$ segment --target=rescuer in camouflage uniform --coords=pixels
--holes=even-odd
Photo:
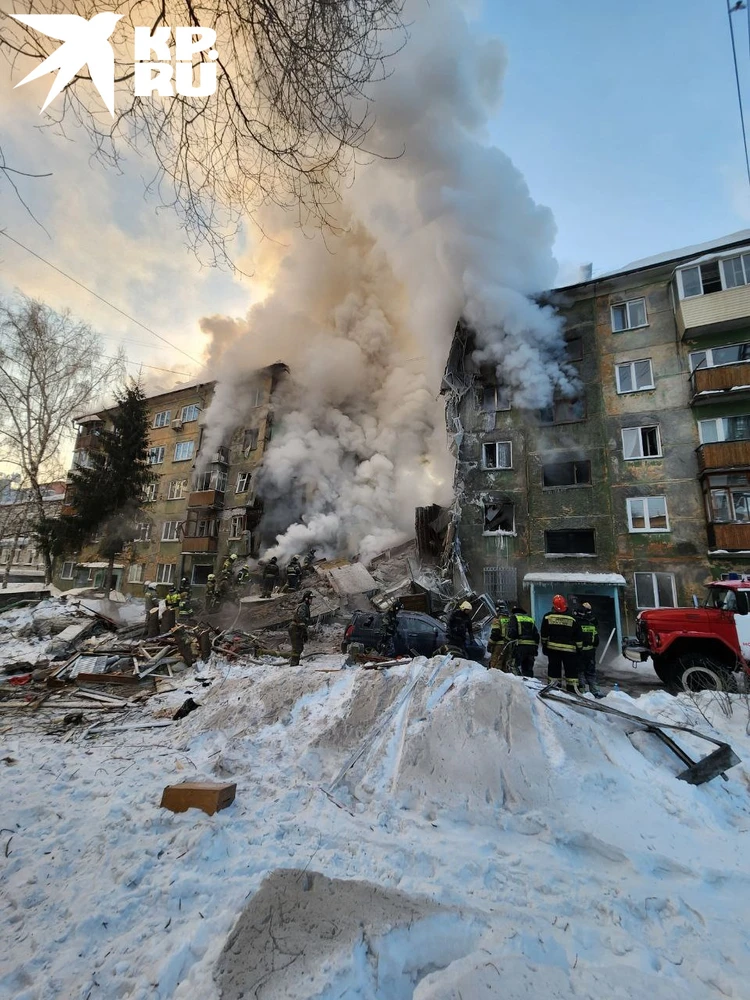
[[[301,656],[304,650],[304,645],[308,637],[308,629],[311,623],[311,615],[310,608],[313,596],[312,591],[304,591],[302,599],[295,611],[294,617],[289,626],[289,631],[292,653],[290,660],[290,665],[299,665]]]

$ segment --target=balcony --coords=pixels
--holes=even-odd
[[[210,536],[205,536],[201,537],[183,537],[182,542],[182,554],[195,553],[216,553],[218,545],[218,538]]]
[[[189,494],[187,504],[188,508],[223,508],[224,504],[224,492],[216,489],[203,490],[195,491]]]
[[[750,440],[737,440],[702,444],[697,450],[699,468],[701,473],[712,470],[750,469]]]
[[[686,339],[743,328],[750,325],[750,284],[679,300],[675,316],[681,338]]]
[[[750,397],[750,361],[707,368],[696,368],[691,375],[692,396],[690,404],[695,405],[727,401],[722,397],[731,395],[732,400]]]
[[[710,548],[731,551],[750,551],[750,523],[708,524],[708,539]]]

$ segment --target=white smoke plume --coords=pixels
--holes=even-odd
[[[565,367],[560,322],[550,308],[540,307],[528,296],[552,286],[557,266],[551,252],[555,229],[550,211],[533,203],[522,176],[503,152],[487,142],[486,127],[500,100],[506,52],[498,41],[474,38],[457,0],[414,0],[406,6],[412,37],[391,65],[392,75],[374,91],[376,123],[369,137],[370,146],[385,156],[359,168],[339,212],[343,235],[325,240],[295,230],[276,216],[263,221],[277,241],[259,248],[260,266],[271,287],[268,296],[242,320],[210,316],[201,325],[213,335],[211,368],[221,384],[207,416],[207,452],[243,420],[241,384],[248,372],[280,360],[290,365],[293,381],[275,402],[280,421],[257,484],[267,511],[266,524],[279,535],[271,553],[285,557],[315,544],[327,555],[344,552],[367,558],[412,534],[415,506],[448,500],[451,481],[439,384],[456,323],[462,315],[478,335],[478,360],[494,363],[518,407],[546,406],[555,390],[573,392]]]

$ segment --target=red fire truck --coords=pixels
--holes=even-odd
[[[623,655],[635,662],[642,662],[651,657],[655,671],[668,690],[737,690],[737,672],[750,673],[750,575],[729,573],[707,585],[707,595],[702,605],[696,600],[694,607],[662,608],[643,611],[638,615],[635,638],[626,638],[623,643]]]

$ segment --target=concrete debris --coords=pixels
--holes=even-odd
[[[379,589],[379,585],[362,563],[356,562],[327,570],[327,575],[336,593],[343,597],[358,594],[373,594]]]

